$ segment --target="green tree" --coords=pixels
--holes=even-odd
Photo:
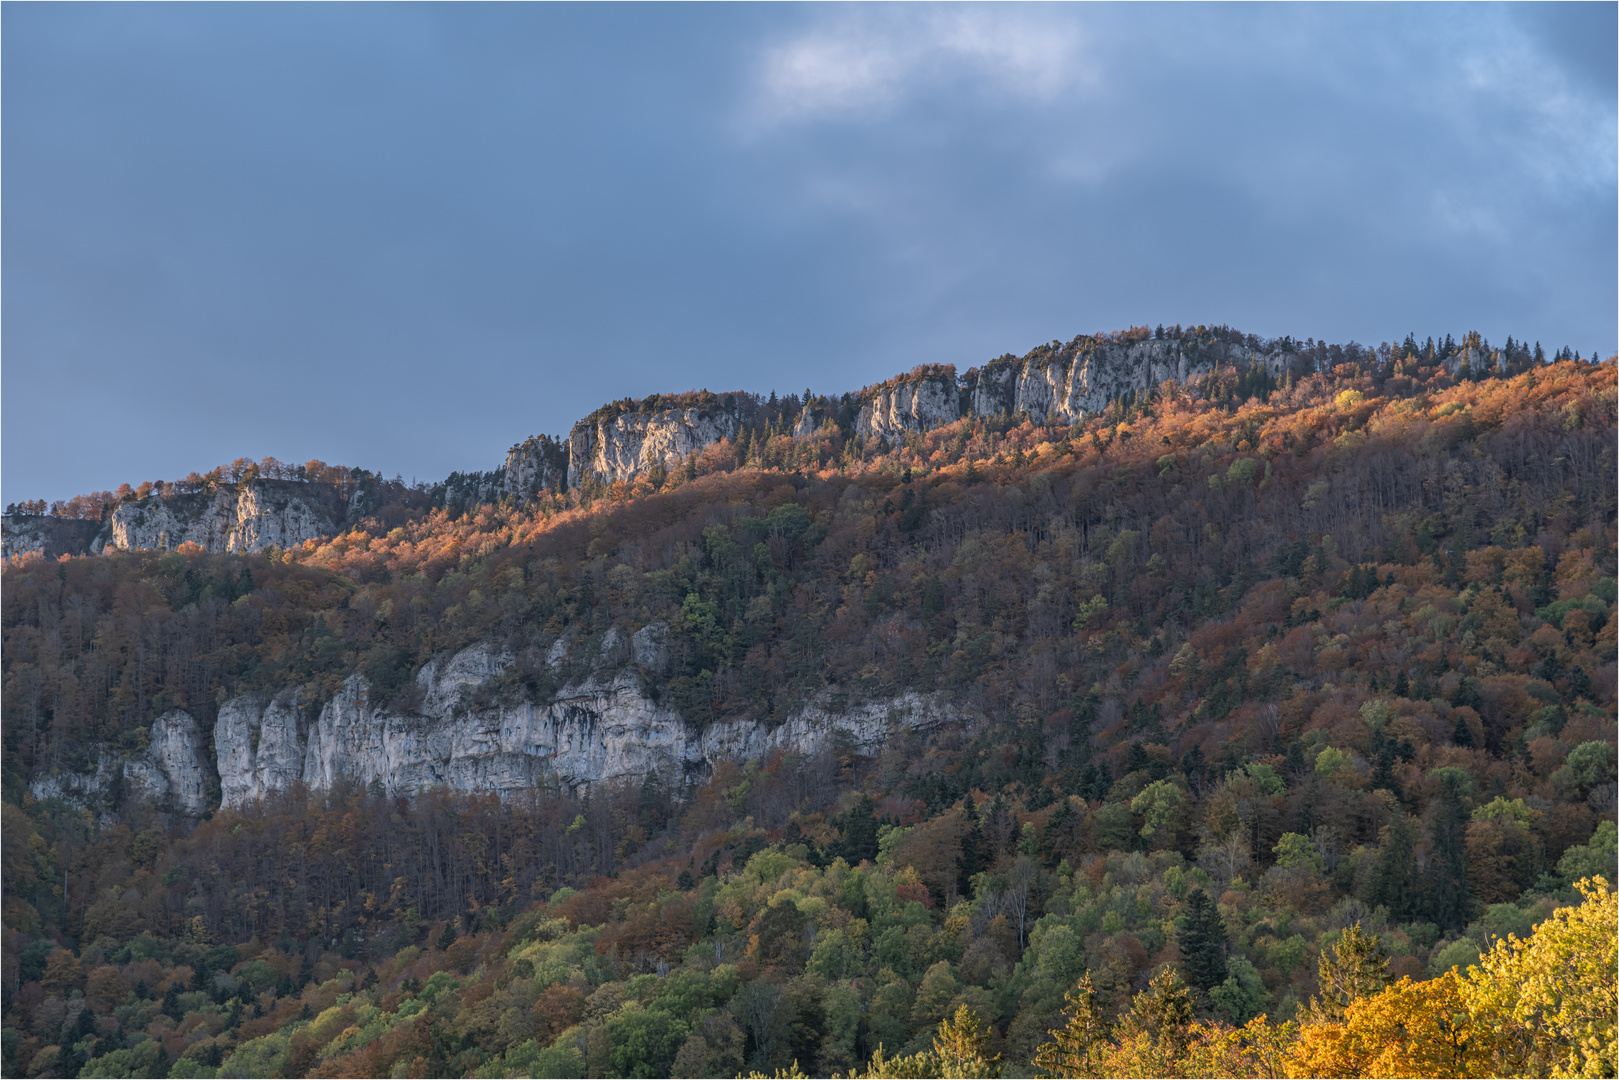
[[[1360,923],[1356,922],[1344,930],[1338,941],[1322,951],[1318,963],[1319,995],[1311,999],[1310,1008],[1313,1017],[1320,1021],[1341,1022],[1348,1005],[1357,1000],[1375,994],[1388,984],[1388,959],[1377,936],[1363,930]]]
[[[1050,1031],[1051,1039],[1037,1049],[1034,1061],[1035,1067],[1053,1077],[1065,1078],[1090,1076],[1094,1070],[1095,1048],[1107,1035],[1111,1026],[1098,1000],[1091,976],[1088,971],[1065,996],[1064,1026]]]
[[[1188,892],[1179,935],[1179,942],[1183,965],[1192,986],[1206,992],[1223,983],[1227,977],[1226,950],[1226,932],[1215,904],[1200,886]]]

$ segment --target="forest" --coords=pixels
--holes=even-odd
[[[968,419],[889,444],[833,420],[801,439],[772,417],[664,472],[599,489],[458,507],[395,483],[340,536],[252,555],[141,551],[8,562],[3,577],[3,1073],[7,1076],[1396,1076],[1615,1075],[1616,685],[1616,365],[1523,354],[1505,373],[1447,372],[1434,345],[1330,354],[1280,378],[1234,369],[1125,402],[1069,428],[1008,416]],[[208,729],[227,697],[295,685],[317,702],[359,670],[380,697],[408,710],[424,663],[478,641],[496,641],[517,660],[483,695],[535,701],[571,677],[545,659],[559,638],[590,643],[658,621],[669,626],[670,670],[652,691],[695,728],[739,716],[778,726],[815,693],[849,704],[914,692],[948,696],[973,722],[894,737],[874,756],[840,744],[627,785],[539,787],[513,800],[436,788],[405,799],[363,785],[304,790],[187,820],[117,790],[98,806],[35,796],[38,777],[93,768],[100,748],[139,753],[155,716],[183,707]]]

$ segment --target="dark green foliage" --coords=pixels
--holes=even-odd
[[[1179,937],[1182,964],[1191,985],[1205,992],[1225,981],[1227,975],[1226,952],[1227,942],[1225,930],[1215,905],[1200,886],[1188,892]]]

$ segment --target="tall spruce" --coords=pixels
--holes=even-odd
[[[1227,976],[1226,951],[1226,932],[1216,906],[1200,886],[1188,893],[1179,942],[1183,963],[1189,984],[1205,992],[1224,982]]]
[[[1432,858],[1429,872],[1425,877],[1428,917],[1443,929],[1452,929],[1465,925],[1471,915],[1471,895],[1468,879],[1466,835],[1470,819],[1469,797],[1472,787],[1471,777],[1460,768],[1447,767],[1435,770],[1440,790],[1434,802],[1431,829]]]

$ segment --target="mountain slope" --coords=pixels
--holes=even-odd
[[[956,1003],[975,1008],[1010,1062],[1028,1062],[1079,972],[1090,970],[1116,1010],[1165,962],[1200,976],[1198,1009],[1239,1023],[1261,1010],[1285,1018],[1315,990],[1315,958],[1355,919],[1380,933],[1398,974],[1424,975],[1546,917],[1580,875],[1613,872],[1615,368],[1567,361],[1474,380],[1411,353],[1308,373],[1228,367],[1064,426],[1003,412],[859,433],[857,413],[739,430],[668,469],[460,512],[403,493],[330,538],[254,555],[140,551],[7,565],[4,588],[7,1074],[56,1075],[67,1061],[144,1053],[161,1072],[513,1074],[548,1069],[707,1075],[747,1067],[850,1068],[876,1049],[921,1048]],[[567,752],[613,744],[624,767],[556,769]]]

